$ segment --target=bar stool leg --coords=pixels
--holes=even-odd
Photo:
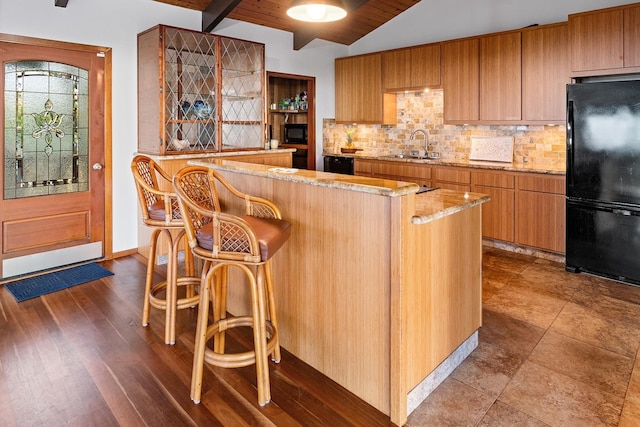
[[[143,307],[142,324],[145,328],[149,324],[150,308],[150,294],[152,286],[157,248],[157,244],[161,229],[154,229],[150,239],[150,247],[148,257],[144,296]]]
[[[278,325],[277,321],[275,300],[273,284],[272,273],[270,261],[266,261],[264,265],[265,272],[266,286],[266,295],[268,307],[269,319],[275,330],[278,331]],[[281,354],[279,340],[278,336],[271,358],[275,363],[280,363],[281,359]]]
[[[205,350],[207,338],[209,302],[210,298],[210,284],[216,273],[215,268],[210,268],[212,263],[208,261],[204,263],[206,270],[203,270],[203,277],[200,287],[200,295],[198,311],[196,332],[194,350],[194,358],[192,370],[191,391],[190,395],[193,402],[197,404],[200,403],[201,397],[202,379],[203,375]],[[207,271],[206,275],[204,271]]]
[[[164,230],[167,238],[167,267],[166,290],[165,333],[165,343],[171,345],[175,345],[175,326],[177,314],[177,309],[178,265],[177,258],[180,242],[180,234],[175,239],[170,230]]]
[[[226,306],[228,283],[228,266],[221,264],[216,275],[214,296],[213,321],[217,322],[226,317]],[[214,345],[213,349],[217,353],[223,354],[225,346],[225,330],[214,334]]]
[[[265,282],[264,265],[257,266],[256,274],[257,278],[250,277],[252,297],[253,327],[256,370],[257,378],[258,400],[259,405],[263,406],[271,401],[267,347],[266,330],[265,295],[264,288]]]

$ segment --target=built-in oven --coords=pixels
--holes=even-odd
[[[354,158],[345,156],[336,156],[330,155],[324,157],[324,171],[328,172],[346,174],[350,175],[354,175]]]

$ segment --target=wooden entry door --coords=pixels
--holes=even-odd
[[[3,161],[0,165],[2,185],[0,216],[1,235],[0,278],[4,279],[90,260],[104,258],[105,214],[105,55],[73,45],[61,47],[62,43],[38,44],[26,44],[0,41],[0,93],[4,94],[0,106],[0,136],[3,148]]]

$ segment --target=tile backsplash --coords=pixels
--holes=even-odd
[[[565,166],[565,139],[566,131],[564,126],[522,125],[517,126],[507,125],[443,125],[443,90],[431,90],[431,91],[397,95],[397,125],[357,125],[353,137],[354,145],[371,155],[397,154],[404,151],[423,148],[424,138],[419,132],[414,141],[409,141],[410,133],[417,129],[423,129],[429,133],[429,151],[439,152],[443,159],[468,160],[471,144],[471,137],[483,137],[510,136],[514,137],[514,163],[533,163],[542,165]],[[323,153],[340,153],[340,147],[345,146],[347,125],[336,124],[334,119],[323,119]]]

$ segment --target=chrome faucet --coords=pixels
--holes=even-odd
[[[409,141],[414,141],[414,137],[416,133],[420,132],[424,135],[425,139],[424,146],[425,152],[425,156],[429,157],[428,156],[428,134],[425,130],[421,129],[415,129],[410,135]]]

